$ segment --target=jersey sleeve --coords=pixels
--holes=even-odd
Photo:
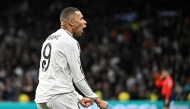
[[[82,68],[80,62],[80,49],[77,44],[78,43],[73,41],[68,43],[66,49],[67,47],[66,51],[66,55],[68,63],[72,73],[74,83],[75,82],[81,81],[84,77],[84,73],[83,75]]]
[[[95,94],[89,86],[86,80],[84,79],[86,78],[82,79],[81,81],[75,83],[78,88],[85,96],[89,98],[93,101],[95,101],[98,96]]]
[[[77,96],[78,101],[80,102],[83,98],[82,94],[81,96],[77,91],[74,91],[74,92]]]
[[[158,79],[156,82],[156,87],[162,87],[163,83],[163,80],[162,79]]]
[[[80,47],[78,43],[79,42],[76,42],[68,44],[66,53],[67,59],[69,65],[73,76],[73,80],[78,89],[86,96],[90,98],[94,101],[97,97],[97,96],[91,89],[85,79],[81,64],[80,59]]]

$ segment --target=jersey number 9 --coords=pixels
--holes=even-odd
[[[44,48],[43,50],[43,57],[44,57],[44,60],[42,61],[42,70],[43,72],[46,72],[49,66],[49,63],[50,63],[50,58],[51,58],[51,44],[50,43],[47,43]],[[46,64],[46,62],[49,62]],[[47,55],[46,52],[47,52]],[[47,47],[49,47],[47,48]],[[50,48],[48,49],[48,48]],[[45,66],[47,66],[45,67]]]

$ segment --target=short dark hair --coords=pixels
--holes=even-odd
[[[76,11],[80,11],[80,10],[74,7],[68,7],[64,9],[63,9],[60,15],[60,22],[64,20],[66,20],[72,16],[74,14],[75,14]]]

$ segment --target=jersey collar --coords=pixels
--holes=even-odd
[[[71,33],[69,31],[65,30],[69,35],[73,37]]]

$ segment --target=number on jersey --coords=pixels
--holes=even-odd
[[[50,63],[51,53],[51,44],[49,43],[47,43],[44,48],[43,50],[43,54],[44,60],[42,62],[42,71],[45,72],[46,72],[48,68]]]

